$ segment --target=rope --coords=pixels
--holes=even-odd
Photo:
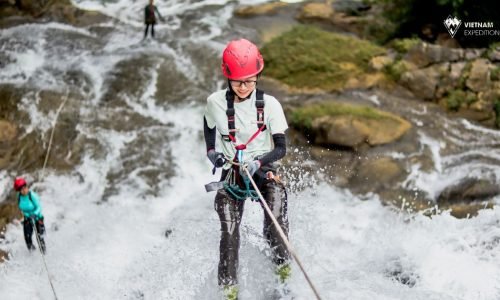
[[[41,243],[38,230],[33,222],[31,222],[31,224],[34,230],[36,237],[38,245],[39,252],[40,252],[45,269],[47,274],[48,280],[55,298],[55,300],[58,300],[57,294],[56,294],[54,286],[50,278],[48,268],[46,262],[44,253],[41,248]]]
[[[68,99],[68,92],[67,92],[63,101],[56,112],[56,116],[54,120],[53,126],[50,137],[49,142],[49,143],[46,155],[42,169],[42,172],[40,178],[44,178],[44,173],[48,160],[50,152],[54,134],[55,128],[58,118],[59,115],[63,107]]]
[[[54,134],[55,128],[57,123],[58,117],[61,111],[68,99],[69,92],[67,92],[63,101],[56,112],[56,115],[53,124],[46,155],[42,169],[40,180],[44,178],[45,174],[45,170],[48,160],[50,152]],[[56,300],[58,299],[54,286],[50,277],[50,273],[47,266],[44,253],[42,252],[40,239],[35,224],[32,223],[32,226],[36,233],[36,237],[40,254],[46,271],[47,277],[53,293]]]
[[[289,252],[293,257],[304,275],[307,281],[314,293],[317,299],[321,300],[319,294],[308,275],[305,270],[297,255],[293,250],[288,240],[281,227],[277,221],[262,195],[260,191],[254,181],[246,166],[243,166],[244,172],[245,170],[247,176],[252,184],[259,197],[264,208],[266,212],[271,219],[282,239]]]
[[[243,181],[246,187],[243,189],[237,184],[235,183],[234,176],[234,170],[230,169],[226,178],[223,185],[224,189],[232,195],[236,200],[240,201],[244,201],[248,198],[251,198],[252,201],[257,201],[259,198],[256,192],[250,189],[250,182],[247,178],[243,177]],[[235,165],[239,165],[240,163],[230,162]]]

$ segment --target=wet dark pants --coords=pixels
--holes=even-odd
[[[27,246],[29,250],[33,249],[32,235],[33,233],[33,227],[30,220],[31,219],[25,218],[23,222],[23,228],[25,241]],[[44,224],[43,219],[42,219],[35,221],[36,230],[39,238],[42,243],[43,240],[43,236],[45,232],[45,228]]]
[[[232,285],[237,283],[238,256],[240,241],[240,236],[239,229],[244,208],[245,201],[234,200],[223,188],[217,192],[215,199],[215,210],[217,211],[221,224],[220,257],[218,269],[218,275],[219,285]],[[285,188],[282,183],[278,183],[273,180],[266,180],[260,185],[260,189],[263,196],[285,234],[288,238],[287,196]],[[279,265],[285,262],[289,259],[289,254],[270,217],[265,212],[263,234],[272,250],[274,263]]]
[[[155,23],[149,23],[147,24],[146,25],[146,26],[144,34],[144,38],[148,37],[147,36],[149,27],[151,26],[151,35],[154,39],[154,29]]]

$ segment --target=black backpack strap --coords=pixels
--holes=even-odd
[[[32,199],[31,192],[30,190],[28,193],[28,197],[32,204],[34,205],[34,203]],[[18,196],[18,206],[20,203],[21,193],[19,193]]]
[[[264,115],[264,108],[265,104],[264,99],[264,92],[261,90],[257,89],[256,92],[256,103],[255,103],[257,111],[257,128],[260,129],[263,125],[265,126]],[[265,127],[262,130],[263,131],[267,128]]]
[[[226,113],[228,121],[228,130],[229,128],[228,136],[231,141],[236,142],[235,134],[236,130],[235,125],[235,117],[234,100],[234,96],[233,92],[228,89],[226,92],[226,96],[227,108]]]

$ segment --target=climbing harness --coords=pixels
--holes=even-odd
[[[295,252],[292,248],[289,241],[268,205],[263,197],[251,175],[248,170],[244,164],[243,169],[249,179],[257,194],[263,207],[270,218],[288,250],[296,262],[300,269],[304,275],[308,283],[316,297],[316,299],[321,300],[321,298],[318,292],[304,268],[299,258]]]
[[[241,188],[236,182],[236,174],[233,173],[237,171],[235,171],[232,166],[226,177],[223,183],[223,187],[229,194],[233,196],[234,199],[241,201],[243,201],[249,198],[253,201],[258,201],[259,199],[258,195],[255,190],[251,189],[250,182],[249,178],[242,176],[242,180],[245,188]],[[233,162],[231,162],[234,166]]]
[[[266,127],[264,119],[264,108],[265,104],[264,99],[264,92],[258,89],[257,88],[256,93],[257,125],[257,130],[249,139],[246,143],[241,144],[237,144],[235,122],[234,95],[230,90],[227,90],[226,95],[227,108],[226,113],[228,121],[228,135],[222,137],[224,140],[233,144],[236,150],[235,156],[232,160],[228,160],[232,165],[224,181],[223,188],[238,201],[243,201],[249,198],[253,201],[258,201],[259,198],[255,190],[252,189],[249,178],[240,175],[239,170],[243,161],[243,152],[252,141],[262,132],[266,130]]]

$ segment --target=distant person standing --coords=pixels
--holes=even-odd
[[[154,0],[150,0],[148,5],[146,6],[144,10],[145,14],[145,22],[146,26],[144,35],[144,39],[147,38],[148,30],[151,25],[151,37],[155,38],[154,37],[154,27],[156,23],[156,19],[157,15],[161,20],[162,18],[157,8],[154,4]]]

